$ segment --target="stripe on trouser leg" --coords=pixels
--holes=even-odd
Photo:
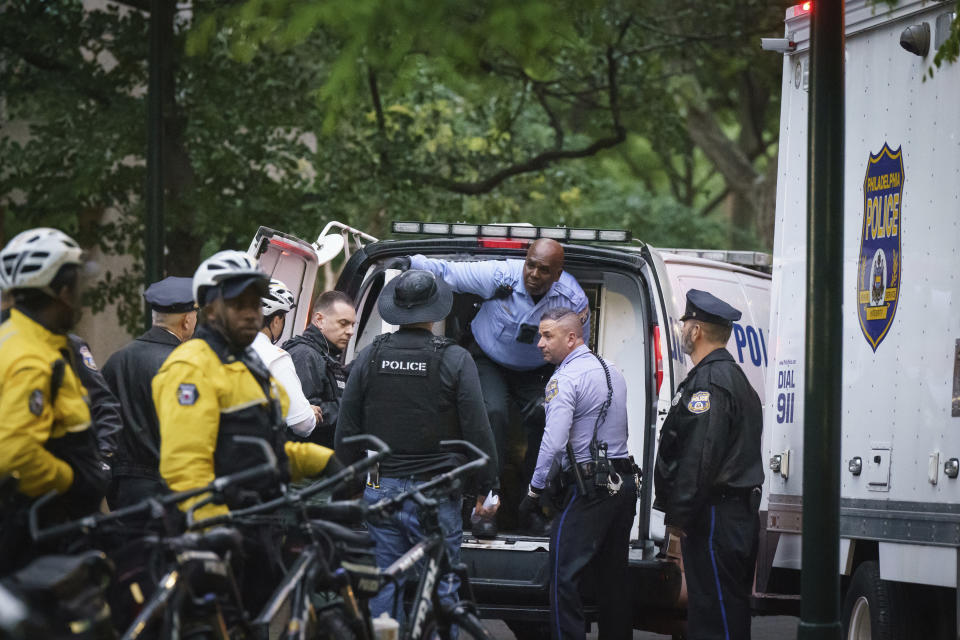
[[[713,545],[713,539],[715,524],[715,506],[711,506],[711,513],[710,532],[708,540],[708,548],[714,573],[719,603],[722,616],[724,631],[724,636],[726,640],[730,640],[730,636],[725,609],[717,565]]]
[[[560,608],[558,589],[559,551],[563,524],[566,516],[577,496],[577,490],[575,487],[570,502],[564,510],[558,523],[556,542],[556,548],[554,551],[554,577],[553,581],[554,599],[554,603],[556,604],[555,621],[558,637],[562,637],[559,614]]]

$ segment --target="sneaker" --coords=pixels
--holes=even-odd
[[[484,516],[475,514],[471,516],[471,531],[472,535],[478,538],[491,539],[497,536],[498,530],[495,518],[490,516]]]

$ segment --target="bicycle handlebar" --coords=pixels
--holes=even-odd
[[[461,465],[434,477],[415,488],[401,493],[391,498],[386,498],[369,507],[368,512],[377,513],[394,509],[408,499],[412,499],[421,506],[431,508],[437,505],[437,500],[427,497],[423,492],[432,490],[443,485],[453,486],[453,481],[468,472],[486,466],[490,457],[473,444],[464,440],[446,440],[440,442],[440,448],[445,449],[454,449],[460,446],[469,450],[477,457]]]
[[[192,511],[187,513],[187,529],[203,528],[232,522],[236,519],[248,516],[263,514],[284,506],[295,507],[302,504],[303,500],[323,490],[355,477],[383,459],[390,454],[390,448],[380,439],[367,433],[344,438],[343,443],[356,443],[365,442],[377,448],[374,455],[366,457],[342,469],[331,476],[320,480],[303,489],[288,492],[282,496],[254,506],[231,511],[227,513],[200,520],[194,520]]]
[[[29,530],[34,541],[41,542],[52,540],[68,534],[81,531],[86,532],[126,517],[148,513],[151,519],[158,519],[162,517],[167,506],[181,502],[205,493],[219,494],[229,487],[241,483],[278,474],[277,460],[273,450],[264,439],[247,436],[233,436],[236,441],[258,445],[266,458],[266,463],[230,475],[217,478],[205,486],[160,496],[146,498],[135,504],[104,514],[92,514],[79,519],[42,529],[39,525],[39,509],[57,497],[57,491],[52,491],[35,500],[29,511]]]

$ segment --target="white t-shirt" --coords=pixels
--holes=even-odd
[[[306,437],[311,433],[316,425],[315,417],[312,409],[304,394],[291,357],[286,351],[271,343],[270,339],[262,332],[258,333],[251,346],[264,362],[272,375],[283,387],[289,398],[289,408],[285,423],[299,436]]]

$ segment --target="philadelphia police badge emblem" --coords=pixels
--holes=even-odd
[[[545,391],[545,402],[548,403],[558,394],[558,382],[556,378],[552,378],[549,382],[547,387]]]
[[[901,147],[894,151],[885,143],[876,155],[870,154],[864,184],[864,214],[857,274],[857,308],[860,327],[865,338],[875,352],[891,327],[898,304],[902,263],[901,239],[902,215],[901,210],[904,172]]]
[[[198,392],[196,386],[193,384],[185,383],[179,385],[177,395],[179,404],[186,406],[194,405],[198,398]]]
[[[710,408],[710,393],[707,391],[700,391],[693,393],[686,407],[691,413],[698,414],[707,412]]]
[[[39,417],[42,414],[44,405],[44,398],[43,393],[40,389],[36,389],[30,393],[28,400],[28,408],[32,414]]]
[[[84,345],[79,348],[79,353],[85,366],[89,369],[93,371],[97,371],[97,365],[91,351],[88,346]]]

